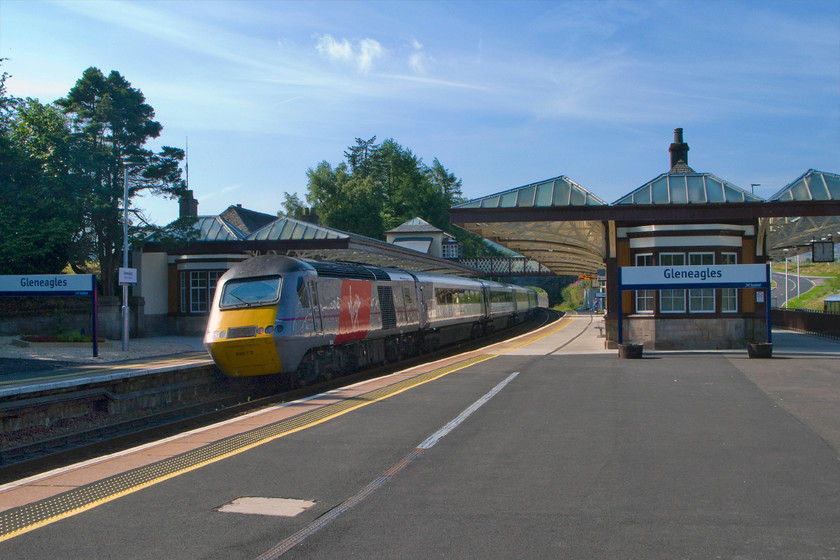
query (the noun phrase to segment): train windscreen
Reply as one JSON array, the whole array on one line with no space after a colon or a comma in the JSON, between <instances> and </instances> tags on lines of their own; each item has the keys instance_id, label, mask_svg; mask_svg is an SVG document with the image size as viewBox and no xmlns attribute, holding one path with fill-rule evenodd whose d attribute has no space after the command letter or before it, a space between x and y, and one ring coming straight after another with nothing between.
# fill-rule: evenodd
<instances>
[{"instance_id":1,"label":"train windscreen","mask_svg":"<svg viewBox=\"0 0 840 560\"><path fill-rule=\"evenodd\" d=\"M279 299L281 283L281 276L233 279L225 283L219 307L223 309L230 308L260 306L276 303Z\"/></svg>"}]
</instances>

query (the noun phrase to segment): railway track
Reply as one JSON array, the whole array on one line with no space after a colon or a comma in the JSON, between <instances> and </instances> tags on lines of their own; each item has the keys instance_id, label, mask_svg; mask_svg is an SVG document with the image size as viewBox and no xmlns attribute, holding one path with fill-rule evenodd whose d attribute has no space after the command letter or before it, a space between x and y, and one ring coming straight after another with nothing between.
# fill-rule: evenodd
<instances>
[{"instance_id":1,"label":"railway track","mask_svg":"<svg viewBox=\"0 0 840 560\"><path fill-rule=\"evenodd\" d=\"M492 344L531 331L559 318L560 314L549 310L541 310L534 318L520 325L481 339L443 348L421 356L379 366L343 377L293 390L279 392L273 390L269 381L262 379L232 384L229 392L211 400L187 406L167 409L117 422L104 418L101 424L83 429L0 449L0 484L15 480L99 456L120 451L183 432L226 420L266 406L298 399L364 380L374 378L416 365Z\"/></svg>"}]
</instances>

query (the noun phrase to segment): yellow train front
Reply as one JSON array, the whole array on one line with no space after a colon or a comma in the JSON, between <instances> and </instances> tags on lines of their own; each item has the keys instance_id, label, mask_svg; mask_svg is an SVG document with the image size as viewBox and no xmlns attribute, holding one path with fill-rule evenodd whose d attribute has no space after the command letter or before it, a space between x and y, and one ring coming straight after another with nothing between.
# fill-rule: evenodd
<instances>
[{"instance_id":1,"label":"yellow train front","mask_svg":"<svg viewBox=\"0 0 840 560\"><path fill-rule=\"evenodd\" d=\"M312 324L312 308L304 309L302 305L308 303L308 292L316 274L313 268L303 261L275 255L268 255L240 262L219 278L204 338L205 347L220 369L227 375L237 377L283 373L295 370L303 356L312 345L320 343L313 329L307 329L307 317Z\"/></svg>"}]
</instances>

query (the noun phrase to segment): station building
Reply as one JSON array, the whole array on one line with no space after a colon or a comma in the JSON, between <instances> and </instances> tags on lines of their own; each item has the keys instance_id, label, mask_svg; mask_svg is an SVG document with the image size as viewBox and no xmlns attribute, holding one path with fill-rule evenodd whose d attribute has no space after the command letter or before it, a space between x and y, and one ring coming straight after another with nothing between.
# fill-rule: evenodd
<instances>
[{"instance_id":1,"label":"station building","mask_svg":"<svg viewBox=\"0 0 840 560\"><path fill-rule=\"evenodd\" d=\"M152 236L131 258L138 271L138 283L133 289L133 296L138 296L133 330L142 336L152 333L187 335L203 335L218 279L233 265L252 256L262 254L278 254L307 259L356 262L382 267L395 267L410 271L444 273L470 277L479 275L480 271L440 257L439 252L455 243L445 233L422 221L413 220L391 231L395 244L290 218L263 213L234 205L217 215L198 215L198 202L189 194L180 200L180 218L193 218L192 235L185 240L168 241Z\"/></svg>"},{"instance_id":2,"label":"station building","mask_svg":"<svg viewBox=\"0 0 840 560\"><path fill-rule=\"evenodd\" d=\"M621 317L624 342L639 343L650 349L697 349L744 348L748 343L764 341L768 321L764 290L731 288L668 289L623 291L619 297L618 270L623 267L761 264L810 251L814 241L840 239L840 175L810 170L766 200L710 173L695 171L688 162L689 147L678 128L669 149L670 163L668 170L610 204L563 175L456 205L450 212L453 223L538 261L558 274L594 275L599 268L606 268L606 346L615 347L618 342L618 322Z\"/></svg>"}]
</instances>

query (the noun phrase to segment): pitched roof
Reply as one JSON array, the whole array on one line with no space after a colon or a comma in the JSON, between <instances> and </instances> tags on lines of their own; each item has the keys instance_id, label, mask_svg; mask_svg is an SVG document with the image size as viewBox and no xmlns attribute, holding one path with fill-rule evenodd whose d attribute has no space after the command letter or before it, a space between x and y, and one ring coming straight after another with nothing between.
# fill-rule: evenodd
<instances>
[{"instance_id":1,"label":"pitched roof","mask_svg":"<svg viewBox=\"0 0 840 560\"><path fill-rule=\"evenodd\" d=\"M403 233L436 232L441 232L442 230L430 224L424 220L418 217L415 217L401 224L395 228L384 233Z\"/></svg>"},{"instance_id":2,"label":"pitched roof","mask_svg":"<svg viewBox=\"0 0 840 560\"><path fill-rule=\"evenodd\" d=\"M811 169L781 189L767 200L771 201L797 201L840 200L840 175Z\"/></svg>"},{"instance_id":3,"label":"pitched roof","mask_svg":"<svg viewBox=\"0 0 840 560\"><path fill-rule=\"evenodd\" d=\"M270 241L289 240L345 239L350 236L343 232L302 221L286 217L282 218L274 218L274 220L248 236L248 240Z\"/></svg>"},{"instance_id":4,"label":"pitched roof","mask_svg":"<svg viewBox=\"0 0 840 560\"><path fill-rule=\"evenodd\" d=\"M586 189L565 176L560 176L554 178L516 188L510 190L476 199L456 205L452 208L510 208L533 207L599 206L606 205L604 201Z\"/></svg>"},{"instance_id":5,"label":"pitched roof","mask_svg":"<svg viewBox=\"0 0 840 560\"><path fill-rule=\"evenodd\" d=\"M263 227L269 223L277 220L278 216L263 213L243 208L241 205L231 205L224 211L219 216L227 222L247 234L249 234Z\"/></svg>"},{"instance_id":6,"label":"pitched roof","mask_svg":"<svg viewBox=\"0 0 840 560\"><path fill-rule=\"evenodd\" d=\"M661 175L614 202L613 205L658 205L709 204L731 202L763 202L761 198L709 173L677 173L669 172Z\"/></svg>"}]
</instances>

